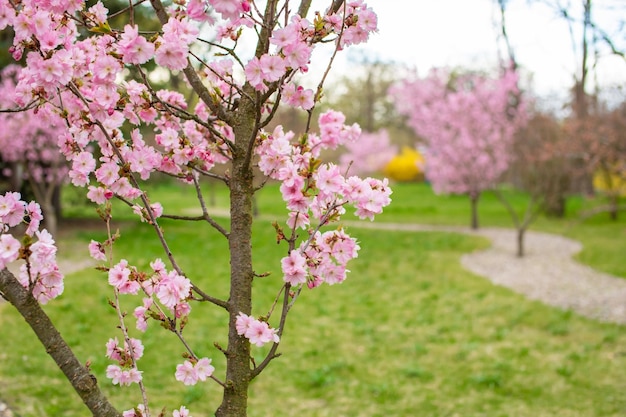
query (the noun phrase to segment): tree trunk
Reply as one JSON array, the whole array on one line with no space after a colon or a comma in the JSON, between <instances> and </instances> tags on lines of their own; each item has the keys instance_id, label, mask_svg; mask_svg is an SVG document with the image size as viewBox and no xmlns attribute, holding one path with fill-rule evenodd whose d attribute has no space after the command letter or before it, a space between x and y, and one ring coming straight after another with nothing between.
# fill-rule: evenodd
<instances>
[{"instance_id":1,"label":"tree trunk","mask_svg":"<svg viewBox=\"0 0 626 417\"><path fill-rule=\"evenodd\" d=\"M524 244L524 240L526 228L524 227L519 227L517 230L517 254L516 252L517 257L521 258L525 255Z\"/></svg>"},{"instance_id":2,"label":"tree trunk","mask_svg":"<svg viewBox=\"0 0 626 417\"><path fill-rule=\"evenodd\" d=\"M565 217L566 207L566 198L565 194L568 187L568 185L564 183L567 181L563 179L563 183L559 182L558 186L553 190L547 192L544 199L545 203L544 210L545 214L550 217L563 218Z\"/></svg>"},{"instance_id":3,"label":"tree trunk","mask_svg":"<svg viewBox=\"0 0 626 417\"><path fill-rule=\"evenodd\" d=\"M234 128L235 136L235 148L233 152L232 173L230 180L230 209L231 219L229 245L231 270L230 295L228 302L229 320L229 328L226 377L223 400L216 413L216 417L246 417L247 411L248 389L251 376L250 361L250 342L245 338L237 334L235 323L237 315L241 312L247 315L251 314L252 282L253 278L251 236L252 232L252 201L254 192L253 181L253 173L249 156L250 142L255 140L255 110L252 103L246 101L240 105L239 120Z\"/></svg>"},{"instance_id":4,"label":"tree trunk","mask_svg":"<svg viewBox=\"0 0 626 417\"><path fill-rule=\"evenodd\" d=\"M480 197L480 193L476 193L472 192L469 196L470 197L471 207L471 229L476 231L479 227L478 213L477 209L479 197Z\"/></svg>"},{"instance_id":5,"label":"tree trunk","mask_svg":"<svg viewBox=\"0 0 626 417\"><path fill-rule=\"evenodd\" d=\"M47 201L47 198L46 201L41 201L40 204L44 217L43 225L46 230L55 238L58 230L58 223L57 212L52 201Z\"/></svg>"}]
</instances>

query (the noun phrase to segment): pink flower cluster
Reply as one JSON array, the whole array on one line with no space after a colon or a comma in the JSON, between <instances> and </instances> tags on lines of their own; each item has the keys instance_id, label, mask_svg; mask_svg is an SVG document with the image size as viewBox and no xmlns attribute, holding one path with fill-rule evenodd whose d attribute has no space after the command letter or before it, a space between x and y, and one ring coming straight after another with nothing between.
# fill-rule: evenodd
<instances>
[{"instance_id":1,"label":"pink flower cluster","mask_svg":"<svg viewBox=\"0 0 626 417\"><path fill-rule=\"evenodd\" d=\"M205 357L193 362L189 360L184 361L184 363L177 365L175 375L176 380L180 381L185 385L194 385L199 381L205 381L212 376L215 369L211 364L211 359Z\"/></svg>"},{"instance_id":2,"label":"pink flower cluster","mask_svg":"<svg viewBox=\"0 0 626 417\"><path fill-rule=\"evenodd\" d=\"M293 70L307 72L313 48L313 44L325 39L334 34L343 46L365 42L368 38L370 33L377 30L377 16L362 0L348 2L345 12L345 20L342 8L339 14L326 14L318 17L313 23L295 14L285 27L273 31L270 41L276 52L263 54L260 58L254 57L245 65L245 73L247 81L259 91L265 91L268 84L279 81ZM312 108L314 103L314 94L312 90L298 87L290 83L284 85L283 92L286 104L296 107L301 107L308 110Z\"/></svg>"},{"instance_id":3,"label":"pink flower cluster","mask_svg":"<svg viewBox=\"0 0 626 417\"><path fill-rule=\"evenodd\" d=\"M119 362L117 365L109 365L106 370L106 376L111 379L114 385L129 385L133 383L139 383L142 379L142 371L139 371L136 366L136 361L140 359L143 355L144 349L143 345L140 340L131 338L129 341L131 343L124 342L123 349L119 344L117 338L108 340L106 346L107 350L106 355L109 359Z\"/></svg>"},{"instance_id":4,"label":"pink flower cluster","mask_svg":"<svg viewBox=\"0 0 626 417\"><path fill-rule=\"evenodd\" d=\"M136 326L141 330L145 330L148 314L153 302L154 296L164 306L168 308L178 318L188 315L191 309L187 301L191 293L191 284L190 280L174 271L167 271L163 262L159 259L150 263L153 273L149 274L139 272L136 267L129 266L127 260L123 259L108 270L108 282L122 294L137 294L141 289L148 297L142 307L136 307L135 314L138 321ZM96 242L91 242L96 256L100 255L100 245Z\"/></svg>"},{"instance_id":5,"label":"pink flower cluster","mask_svg":"<svg viewBox=\"0 0 626 417\"><path fill-rule=\"evenodd\" d=\"M56 262L56 255L57 249L50 233L45 230L38 230L43 217L39 205L34 202L27 203L21 200L21 194L14 192L10 192L0 196L0 268L5 268L8 264L21 258L26 261L20 268L17 279L25 288L32 290L32 294L40 303L44 304L60 295L64 291L63 277ZM23 223L28 225L24 233L29 237L29 242L25 247L10 233L11 229Z\"/></svg>"},{"instance_id":6,"label":"pink flower cluster","mask_svg":"<svg viewBox=\"0 0 626 417\"><path fill-rule=\"evenodd\" d=\"M306 241L302 243L300 249L292 250L288 256L283 258L281 262L283 275L283 280L293 286L306 283L309 288L313 288L325 283L332 285L343 282L348 271L346 268L347 264L351 259L356 258L360 248L356 241L342 230L322 232L317 232Z\"/></svg>"},{"instance_id":7,"label":"pink flower cluster","mask_svg":"<svg viewBox=\"0 0 626 417\"><path fill-rule=\"evenodd\" d=\"M352 205L356 209L355 213L359 218L372 220L390 201L391 190L387 181L370 178L363 179L353 176L346 178L335 164L318 164L317 158L323 149L332 149L341 144L353 141L361 134L358 126L344 126L345 117L341 113L330 111L319 116L320 135L308 134L305 140L294 141L295 134L278 129L262 138L262 142L257 150L260 155L259 167L266 176L282 181L280 190L290 212L288 226L293 229L309 227L313 218L320 226L336 220L345 212L345 205ZM292 251L281 262L284 281L294 286L306 283L311 289L325 282L331 284L340 283L345 279L347 262L357 256L358 246L343 230L321 233L312 229L300 248Z\"/></svg>"},{"instance_id":8,"label":"pink flower cluster","mask_svg":"<svg viewBox=\"0 0 626 417\"><path fill-rule=\"evenodd\" d=\"M236 324L236 329L238 334L248 339L250 343L260 347L270 342L279 343L280 340L276 329L271 328L267 322L258 320L241 312L237 315Z\"/></svg>"}]
</instances>

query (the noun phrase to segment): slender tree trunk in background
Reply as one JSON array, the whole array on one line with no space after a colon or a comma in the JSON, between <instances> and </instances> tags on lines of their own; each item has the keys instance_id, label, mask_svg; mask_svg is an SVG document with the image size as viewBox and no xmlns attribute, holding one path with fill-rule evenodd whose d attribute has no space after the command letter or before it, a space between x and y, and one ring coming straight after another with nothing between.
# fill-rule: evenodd
<instances>
[{"instance_id":1,"label":"slender tree trunk in background","mask_svg":"<svg viewBox=\"0 0 626 417\"><path fill-rule=\"evenodd\" d=\"M619 196L616 194L611 194L609 198L610 203L609 201L610 206L609 213L610 218L613 222L618 220L619 202Z\"/></svg>"},{"instance_id":2,"label":"slender tree trunk in background","mask_svg":"<svg viewBox=\"0 0 626 417\"><path fill-rule=\"evenodd\" d=\"M57 220L57 224L62 218L62 209L61 194L62 188L60 185L56 185L53 190L52 203L54 210L55 215Z\"/></svg>"},{"instance_id":3,"label":"slender tree trunk in background","mask_svg":"<svg viewBox=\"0 0 626 417\"><path fill-rule=\"evenodd\" d=\"M39 202L41 208L44 215L44 221L43 225L46 230L51 234L56 237L58 229L58 219L56 215L56 211L52 201L46 200Z\"/></svg>"},{"instance_id":4,"label":"slender tree trunk in background","mask_svg":"<svg viewBox=\"0 0 626 417\"><path fill-rule=\"evenodd\" d=\"M476 231L479 227L478 210L478 201L480 197L480 193L472 192L469 194L471 205L471 229Z\"/></svg>"},{"instance_id":5,"label":"slender tree trunk in background","mask_svg":"<svg viewBox=\"0 0 626 417\"><path fill-rule=\"evenodd\" d=\"M561 218L565 217L566 199L563 192L559 190L559 191L550 195L546 195L545 202L545 214L552 217Z\"/></svg>"},{"instance_id":6,"label":"slender tree trunk in background","mask_svg":"<svg viewBox=\"0 0 626 417\"><path fill-rule=\"evenodd\" d=\"M43 224L44 228L54 236L56 236L58 229L58 224L57 209L54 204L54 195L58 185L41 182L40 184L29 176L29 183L36 202L40 205L44 217Z\"/></svg>"},{"instance_id":7,"label":"slender tree trunk in background","mask_svg":"<svg viewBox=\"0 0 626 417\"><path fill-rule=\"evenodd\" d=\"M516 253L517 257L521 258L525 255L524 244L524 235L525 237L526 228L524 227L518 227L517 230L517 251Z\"/></svg>"}]
</instances>

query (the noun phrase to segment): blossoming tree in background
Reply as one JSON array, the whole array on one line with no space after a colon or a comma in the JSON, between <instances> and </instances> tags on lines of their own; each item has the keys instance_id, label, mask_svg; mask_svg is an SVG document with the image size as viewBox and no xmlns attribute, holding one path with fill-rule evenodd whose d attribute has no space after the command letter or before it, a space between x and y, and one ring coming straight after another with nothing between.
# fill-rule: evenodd
<instances>
[{"instance_id":1,"label":"blossoming tree in background","mask_svg":"<svg viewBox=\"0 0 626 417\"><path fill-rule=\"evenodd\" d=\"M409 124L426 143L426 176L437 192L465 194L470 197L472 212L471 227L478 228L477 203L482 192L494 187L508 167L512 157L511 149L514 133L525 120L523 103L519 101L516 72L510 70L504 71L500 77L495 79L476 74L455 75L443 70L434 70L426 78L408 79L392 87L390 91L399 112L407 116Z\"/></svg>"},{"instance_id":2,"label":"blossoming tree in background","mask_svg":"<svg viewBox=\"0 0 626 417\"><path fill-rule=\"evenodd\" d=\"M141 404L122 413L125 417L157 415L161 407L147 396L139 360L145 351L141 340L129 337L130 318L141 332L154 320L181 339L185 360L172 370L172 379L188 385L208 380L223 386L223 399L216 416L246 416L249 383L276 357L287 315L303 289L345 281L347 262L357 256L358 244L341 228L322 230L352 206L360 218L372 219L390 200L387 182L370 178L345 177L338 166L320 161L320 152L358 139L360 127L344 125L342 114L329 110L318 117L319 132L286 132L281 127L265 130L281 102L308 111L309 120L322 94L323 79L311 88L298 80L300 74L307 72L313 49L320 43L331 43L335 52L366 40L376 28L376 14L361 0L328 2L325 9L310 14L311 1L294 2L271 0L256 3L246 0L177 0L167 7L159 0L149 2L162 28L157 32L142 29L134 18L135 9L148 6L146 1L128 2L126 25L112 27L105 1L88 8L79 0L0 0L0 29L10 25L16 31L11 52L16 59L25 58L27 66L20 72L14 98L18 107L60 116L69 128L57 139L60 150L70 163L69 177L73 185L86 188L88 198L102 206L101 214L109 229L111 197L124 201L153 228L166 260L154 259L146 271L112 255L116 235L110 234L108 240L90 243L90 254L103 265L112 291L111 303L118 313L120 333L111 337L105 352L112 362L105 372L114 384L140 386ZM4 233L2 259L26 261L18 278L5 270L0 273L0 293L20 311L95 416L120 416L99 389L88 369L81 365L37 304L55 298L62 290L62 276L45 272L54 267L52 239L47 232L36 232L37 209L11 193L0 209L5 231L23 221L40 240L26 239L21 248ZM224 300L206 293L182 270L167 242L167 232L158 221L169 213L144 190L143 184L157 171L186 182L192 195L197 196L199 216L174 216L182 220L203 221L228 243L230 254L230 296ZM271 312L260 317L253 315L252 286L255 277L251 248L252 204L257 173L281 182L280 191L290 213L284 227L276 226L279 241L286 243L286 256L280 261L283 277L277 280L276 306L255 306L255 310ZM195 300L200 308L211 304L228 312L228 345L223 348L227 369L215 369L202 347L190 345L183 332ZM220 180L230 188L230 226L224 228L209 215L200 183L205 177ZM156 65L172 78L182 74L192 95L157 87L151 83L149 69ZM128 318L119 302L120 294L137 295L133 316ZM262 361L252 361L251 346L272 345ZM241 54L243 39L255 39L254 54ZM189 410L182 405L173 416L189 416ZM228 163L227 174L220 174L212 168ZM155 131L154 141L144 139L142 132ZM47 249L42 256L36 250L38 245Z\"/></svg>"},{"instance_id":3,"label":"blossoming tree in background","mask_svg":"<svg viewBox=\"0 0 626 417\"><path fill-rule=\"evenodd\" d=\"M398 151L397 146L392 145L390 139L388 131L384 128L376 132L363 132L358 141L345 143L346 152L340 156L340 165L342 172L349 172L356 175L365 175L378 173L382 172L386 165L391 161Z\"/></svg>"},{"instance_id":4,"label":"blossoming tree in background","mask_svg":"<svg viewBox=\"0 0 626 417\"><path fill-rule=\"evenodd\" d=\"M54 234L57 226L56 211L54 205L54 194L67 177L68 169L66 160L59 152L57 144L57 136L67 128L64 122L56 113L43 109L37 113L33 110L10 113L0 113L0 159L9 166L5 174L15 178L16 185L23 180L27 181L37 202L41 205L46 216L45 223L46 228ZM10 65L3 69L0 75L0 107L7 108L14 106L11 98L15 89L17 75L21 68L16 65Z\"/></svg>"}]
</instances>

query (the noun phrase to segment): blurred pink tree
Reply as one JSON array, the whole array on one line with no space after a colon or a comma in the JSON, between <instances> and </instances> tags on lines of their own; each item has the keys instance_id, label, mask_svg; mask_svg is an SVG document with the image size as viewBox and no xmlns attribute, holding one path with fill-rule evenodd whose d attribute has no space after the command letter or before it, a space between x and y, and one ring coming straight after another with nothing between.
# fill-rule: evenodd
<instances>
[{"instance_id":1,"label":"blurred pink tree","mask_svg":"<svg viewBox=\"0 0 626 417\"><path fill-rule=\"evenodd\" d=\"M58 221L53 199L55 191L67 177L68 169L66 159L59 151L57 144L59 135L68 129L62 119L48 108L43 108L36 111L32 109L28 111L0 113L0 157L7 166L5 174L9 175L14 179L13 184L14 191L19 191L20 185L23 180L28 182L36 200L40 205L45 215L45 226L53 235L56 230ZM9 65L3 69L0 75L0 108L16 107L12 99L16 86L17 76L21 68L16 65Z\"/></svg>"},{"instance_id":2,"label":"blurred pink tree","mask_svg":"<svg viewBox=\"0 0 626 417\"><path fill-rule=\"evenodd\" d=\"M397 110L408 117L408 123L418 135L424 139L426 144L426 177L433 185L435 192L442 193L467 194L470 198L472 210L471 228L478 228L477 203L482 192L494 187L508 167L512 158L511 148L514 133L525 122L525 106L521 101L517 85L518 77L514 71L506 70L497 79L475 74L456 74L443 70L434 70L426 78L407 79L391 87L390 94L394 98Z\"/></svg>"},{"instance_id":3,"label":"blurred pink tree","mask_svg":"<svg viewBox=\"0 0 626 417\"><path fill-rule=\"evenodd\" d=\"M381 172L384 168L398 152L397 146L391 144L389 134L386 129L382 129L376 132L363 132L358 141L348 142L345 145L347 152L340 156L340 165L342 173L348 172L353 175L366 175Z\"/></svg>"}]
</instances>

